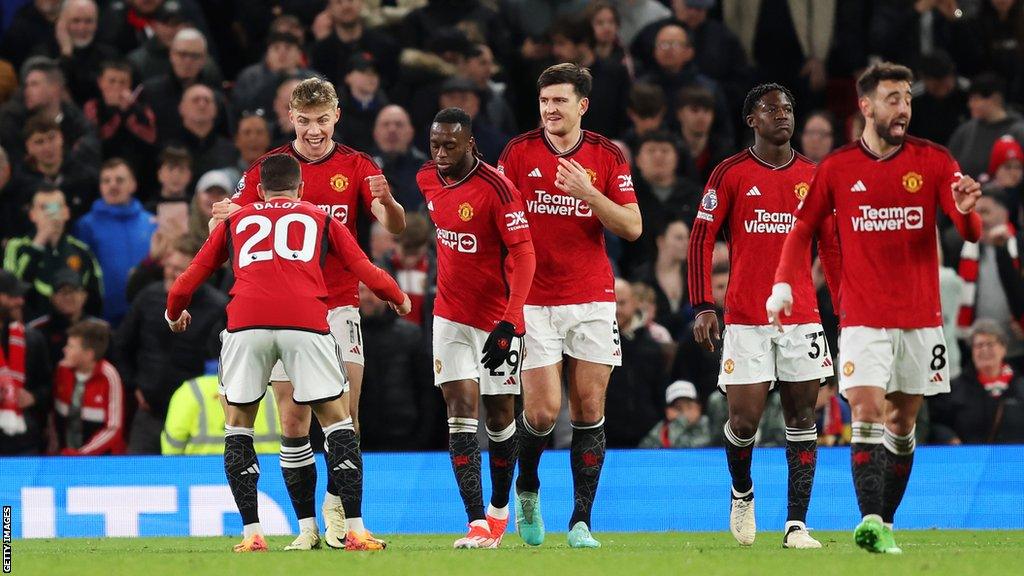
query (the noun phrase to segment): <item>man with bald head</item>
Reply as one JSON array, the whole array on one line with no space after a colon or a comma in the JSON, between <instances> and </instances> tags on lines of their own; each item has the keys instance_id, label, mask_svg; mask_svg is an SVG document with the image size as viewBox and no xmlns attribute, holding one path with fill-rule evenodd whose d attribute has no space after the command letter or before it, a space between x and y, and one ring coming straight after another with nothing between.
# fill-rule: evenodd
<instances>
[{"instance_id":1,"label":"man with bald head","mask_svg":"<svg viewBox=\"0 0 1024 576\"><path fill-rule=\"evenodd\" d=\"M193 175L199 176L210 170L235 166L238 159L238 151L230 140L215 130L217 114L216 97L214 90L203 84L194 84L184 91L178 107L178 122L182 129L177 141L178 145L188 150L193 159Z\"/></svg>"},{"instance_id":2,"label":"man with bald head","mask_svg":"<svg viewBox=\"0 0 1024 576\"><path fill-rule=\"evenodd\" d=\"M99 96L96 81L102 62L119 57L116 50L110 46L97 41L96 36L99 11L95 0L68 0L64 5L55 24L54 36L55 40L54 52L45 54L58 59L65 75L67 87L74 101L80 106L90 99Z\"/></svg>"},{"instance_id":3,"label":"man with bald head","mask_svg":"<svg viewBox=\"0 0 1024 576\"><path fill-rule=\"evenodd\" d=\"M178 116L178 107L186 88L196 84L204 84L211 87L220 86L220 75L206 68L209 58L207 39L196 28L183 28L175 34L169 50L170 71L157 78L152 78L143 82L143 95L151 106L156 116L158 141L162 144L182 137L181 128ZM214 94L218 116L223 119L217 125L217 129L225 134L230 133L226 121L227 100L218 90Z\"/></svg>"},{"instance_id":4,"label":"man with bald head","mask_svg":"<svg viewBox=\"0 0 1024 576\"><path fill-rule=\"evenodd\" d=\"M423 199L416 182L416 175L419 169L428 159L427 155L412 145L414 131L409 114L401 106L392 104L386 106L379 112L374 125L372 154L376 162L381 168L392 188L392 193L407 212L418 211L422 205Z\"/></svg>"}]
</instances>

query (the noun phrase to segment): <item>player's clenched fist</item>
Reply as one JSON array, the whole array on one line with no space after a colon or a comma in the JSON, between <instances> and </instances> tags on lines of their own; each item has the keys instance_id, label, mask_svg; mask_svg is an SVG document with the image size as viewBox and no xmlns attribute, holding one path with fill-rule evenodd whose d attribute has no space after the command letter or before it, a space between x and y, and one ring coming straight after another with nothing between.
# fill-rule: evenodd
<instances>
[{"instance_id":1,"label":"player's clenched fist","mask_svg":"<svg viewBox=\"0 0 1024 576\"><path fill-rule=\"evenodd\" d=\"M240 209L241 207L233 203L230 198L226 198L214 203L212 206L212 218L218 220L222 221L228 218L232 214Z\"/></svg>"},{"instance_id":2,"label":"player's clenched fist","mask_svg":"<svg viewBox=\"0 0 1024 576\"><path fill-rule=\"evenodd\" d=\"M400 316L404 316L410 313L412 308L411 300L407 294L404 294L404 300L400 305L396 305L390 302L388 302L389 307L393 310Z\"/></svg>"},{"instance_id":3,"label":"player's clenched fist","mask_svg":"<svg viewBox=\"0 0 1024 576\"><path fill-rule=\"evenodd\" d=\"M716 312L711 311L706 311L698 314L694 322L693 331L696 342L708 351L712 353L715 349L714 340L721 340L719 323Z\"/></svg>"},{"instance_id":4,"label":"player's clenched fist","mask_svg":"<svg viewBox=\"0 0 1024 576\"><path fill-rule=\"evenodd\" d=\"M972 211L981 195L981 185L970 176L962 175L960 179L952 187L954 198L957 208L961 213L966 214Z\"/></svg>"},{"instance_id":5,"label":"player's clenched fist","mask_svg":"<svg viewBox=\"0 0 1024 576\"><path fill-rule=\"evenodd\" d=\"M484 345L483 350L482 364L489 370L495 370L507 361L511 352L511 344L514 337L517 336L515 327L512 323L503 320L498 322L495 327L489 335Z\"/></svg>"},{"instance_id":6,"label":"player's clenched fist","mask_svg":"<svg viewBox=\"0 0 1024 576\"><path fill-rule=\"evenodd\" d=\"M384 175L382 174L378 174L365 177L369 187L372 197L377 199L386 200L391 197L390 187Z\"/></svg>"},{"instance_id":7,"label":"player's clenched fist","mask_svg":"<svg viewBox=\"0 0 1024 576\"><path fill-rule=\"evenodd\" d=\"M190 313L186 310L184 310L178 319L173 321L168 318L165 310L165 317L172 332L177 333L184 332L188 327L190 325L191 319Z\"/></svg>"}]
</instances>

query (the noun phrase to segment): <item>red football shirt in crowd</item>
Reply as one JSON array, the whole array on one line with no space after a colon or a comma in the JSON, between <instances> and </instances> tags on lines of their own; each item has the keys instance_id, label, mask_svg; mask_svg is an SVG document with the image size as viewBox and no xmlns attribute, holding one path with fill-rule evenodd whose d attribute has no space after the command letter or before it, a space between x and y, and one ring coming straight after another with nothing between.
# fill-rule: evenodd
<instances>
[{"instance_id":1,"label":"red football shirt in crowd","mask_svg":"<svg viewBox=\"0 0 1024 576\"><path fill-rule=\"evenodd\" d=\"M548 306L606 301L615 302L612 268L605 250L604 227L587 203L562 192L554 185L559 158L575 160L586 169L595 188L619 205L636 203L630 168L620 150L608 139L595 133L584 130L578 143L569 150L561 153L557 152L546 138L543 129L536 129L511 140L501 155L498 167L522 194L533 235L537 266L533 286L526 304Z\"/></svg>"},{"instance_id":2,"label":"red football shirt in crowd","mask_svg":"<svg viewBox=\"0 0 1024 576\"><path fill-rule=\"evenodd\" d=\"M319 160L311 161L303 156L289 143L268 152L250 166L239 182L232 201L243 206L259 200L257 185L260 181L259 171L263 159L273 154L288 154L299 160L304 187L302 200L312 203L346 226L353 235L357 234L356 225L360 209L368 210L373 200L366 177L383 173L369 156L344 145L335 143L332 151ZM337 258L329 255L324 270L328 283L327 309L343 306L358 306L358 280L340 264Z\"/></svg>"}]
</instances>

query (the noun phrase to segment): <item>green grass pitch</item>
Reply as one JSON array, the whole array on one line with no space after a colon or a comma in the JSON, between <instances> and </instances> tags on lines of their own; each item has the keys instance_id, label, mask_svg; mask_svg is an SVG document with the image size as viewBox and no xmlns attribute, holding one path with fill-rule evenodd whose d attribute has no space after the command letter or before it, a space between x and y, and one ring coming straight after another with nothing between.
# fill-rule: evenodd
<instances>
[{"instance_id":1,"label":"green grass pitch","mask_svg":"<svg viewBox=\"0 0 1024 576\"><path fill-rule=\"evenodd\" d=\"M174 538L14 540L12 554L14 575L135 576L303 576L338 574L357 576L430 574L578 576L671 574L675 576L732 574L758 576L824 576L844 574L863 576L892 576L905 575L952 576L1020 574L1024 552L1024 531L932 531L898 531L897 538L905 553L901 556L873 556L854 547L850 533L814 532L825 548L808 551L780 549L780 532L759 532L755 545L748 549L740 548L728 533L596 533L604 546L598 550L573 550L566 547L564 534L549 534L543 547L526 547L515 534L508 534L500 550L451 550L455 535L393 536L384 552L354 553L325 549L306 552L283 552L290 537L268 537L269 553L235 554L230 551L236 537Z\"/></svg>"}]
</instances>

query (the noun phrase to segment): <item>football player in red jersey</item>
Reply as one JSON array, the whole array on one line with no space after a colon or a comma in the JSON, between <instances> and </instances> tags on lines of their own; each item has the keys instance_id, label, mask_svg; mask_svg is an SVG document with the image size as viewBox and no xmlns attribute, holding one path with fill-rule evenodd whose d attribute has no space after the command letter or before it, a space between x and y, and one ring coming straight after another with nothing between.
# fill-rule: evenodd
<instances>
[{"instance_id":1,"label":"football player in red jersey","mask_svg":"<svg viewBox=\"0 0 1024 576\"><path fill-rule=\"evenodd\" d=\"M875 553L900 553L892 532L893 518L905 491L913 463L915 422L924 397L949 391L949 376L939 297L936 219L941 207L967 242L976 242L981 234L981 219L973 209L981 193L978 183L963 174L948 150L929 141L906 135L911 116L911 71L903 66L882 62L867 69L858 80L858 104L866 125L861 139L835 151L819 164L808 194L796 212L797 220L785 241L772 292L766 303L769 320L779 326L802 297L793 290L802 279L810 237L823 220L834 215L842 254L840 299L837 308L840 320L840 390L852 407L851 463L856 494L863 519L854 532L856 545Z\"/></svg>"},{"instance_id":2,"label":"football player in red jersey","mask_svg":"<svg viewBox=\"0 0 1024 576\"><path fill-rule=\"evenodd\" d=\"M437 295L434 307L433 340L435 383L442 391L448 409L449 449L453 468L469 521L469 533L453 543L455 548L498 548L509 520L508 502L517 456L515 398L520 392L520 368L524 327L523 308L532 283L536 263L530 229L518 190L504 176L476 156L470 116L459 108L447 108L435 115L430 132L431 160L417 173L417 182L437 231ZM480 396L486 409L492 495L486 513L483 508L480 451L477 436Z\"/></svg>"},{"instance_id":3,"label":"football player in red jersey","mask_svg":"<svg viewBox=\"0 0 1024 576\"><path fill-rule=\"evenodd\" d=\"M319 78L310 78L299 83L292 92L288 113L296 134L294 141L268 152L289 154L299 160L305 185L304 198L324 210L355 234L358 214L367 209L393 234L401 233L405 225L405 211L392 196L385 178L370 157L333 141L332 137L340 115L337 95L332 84ZM289 376L279 362L270 376L275 388L283 435L280 459L283 476L300 526L300 534L289 548L302 550L318 547L320 540L314 512L316 471L308 435L311 415L310 409L291 400ZM358 435L358 408L363 372L363 356L358 307L358 281L334 257L328 257L324 272L328 280L328 319L333 334L340 344L351 387L349 398L351 415ZM369 535L358 509L344 509L335 485L329 480L322 510L327 528L324 539L329 547L358 550L383 548L385 543ZM214 219L222 219L243 205L258 201L256 187L259 182L259 167L265 155L246 171L233 198L214 205Z\"/></svg>"},{"instance_id":4,"label":"football player in red jersey","mask_svg":"<svg viewBox=\"0 0 1024 576\"><path fill-rule=\"evenodd\" d=\"M326 286L323 271L326 254L330 253L401 315L411 310L410 300L387 274L370 263L348 230L311 203L299 201L303 187L299 163L290 155L278 154L266 158L260 168L259 201L245 206L215 228L189 268L176 281L169 292L166 317L174 333L185 330L191 320L186 308L193 292L230 257L235 276L221 356L222 391L226 404L224 470L244 524L244 540L234 548L237 553L266 550L257 511L259 467L253 445L253 426L273 365L280 360L294 377L293 400L311 406L324 429L329 472L347 505L362 498L362 463L359 444L348 407L347 386L338 346L328 324Z\"/></svg>"},{"instance_id":5,"label":"football player in red jersey","mask_svg":"<svg viewBox=\"0 0 1024 576\"><path fill-rule=\"evenodd\" d=\"M606 137L581 129L580 122L588 107L592 78L588 69L569 62L548 67L538 78L539 106L543 126L511 140L498 161L500 169L523 194L537 254L537 269L525 311L526 327L523 384L524 413L517 432L520 439L519 475L516 484L516 518L519 535L531 546L543 543L544 528L539 505L538 465L560 409L563 354L568 356L569 411L573 429L570 458L574 489L574 505L568 538L571 547L588 548L601 546L591 533L591 512L605 455L604 404L611 369L621 364L621 349L615 315L614 279L604 244L605 229L627 240L636 240L642 232L641 216L633 188L629 165L617 147Z\"/></svg>"},{"instance_id":6,"label":"football player in red jersey","mask_svg":"<svg viewBox=\"0 0 1024 576\"><path fill-rule=\"evenodd\" d=\"M821 544L810 536L805 524L815 470L817 438L815 408L820 383L835 372L821 324L807 255L797 289L801 308L787 319L783 332L766 322L762 304L769 294L782 245L794 219L791 213L807 193L815 164L792 149L791 142L794 126L794 100L788 89L778 84L761 84L747 94L743 108L744 119L754 132L754 145L721 162L711 174L691 235L688 273L691 301L697 314L693 329L696 341L710 351L720 334L711 286L712 253L720 229L725 225L729 241L731 276L726 299L725 328L719 386L727 395L730 417L724 428L727 461L732 480L730 531L741 545L752 545L756 532L751 466L753 443L771 386L778 381L786 423L789 503L783 548L821 548ZM837 288L839 260L833 221L825 219L818 231L820 252L830 287Z\"/></svg>"}]
</instances>

